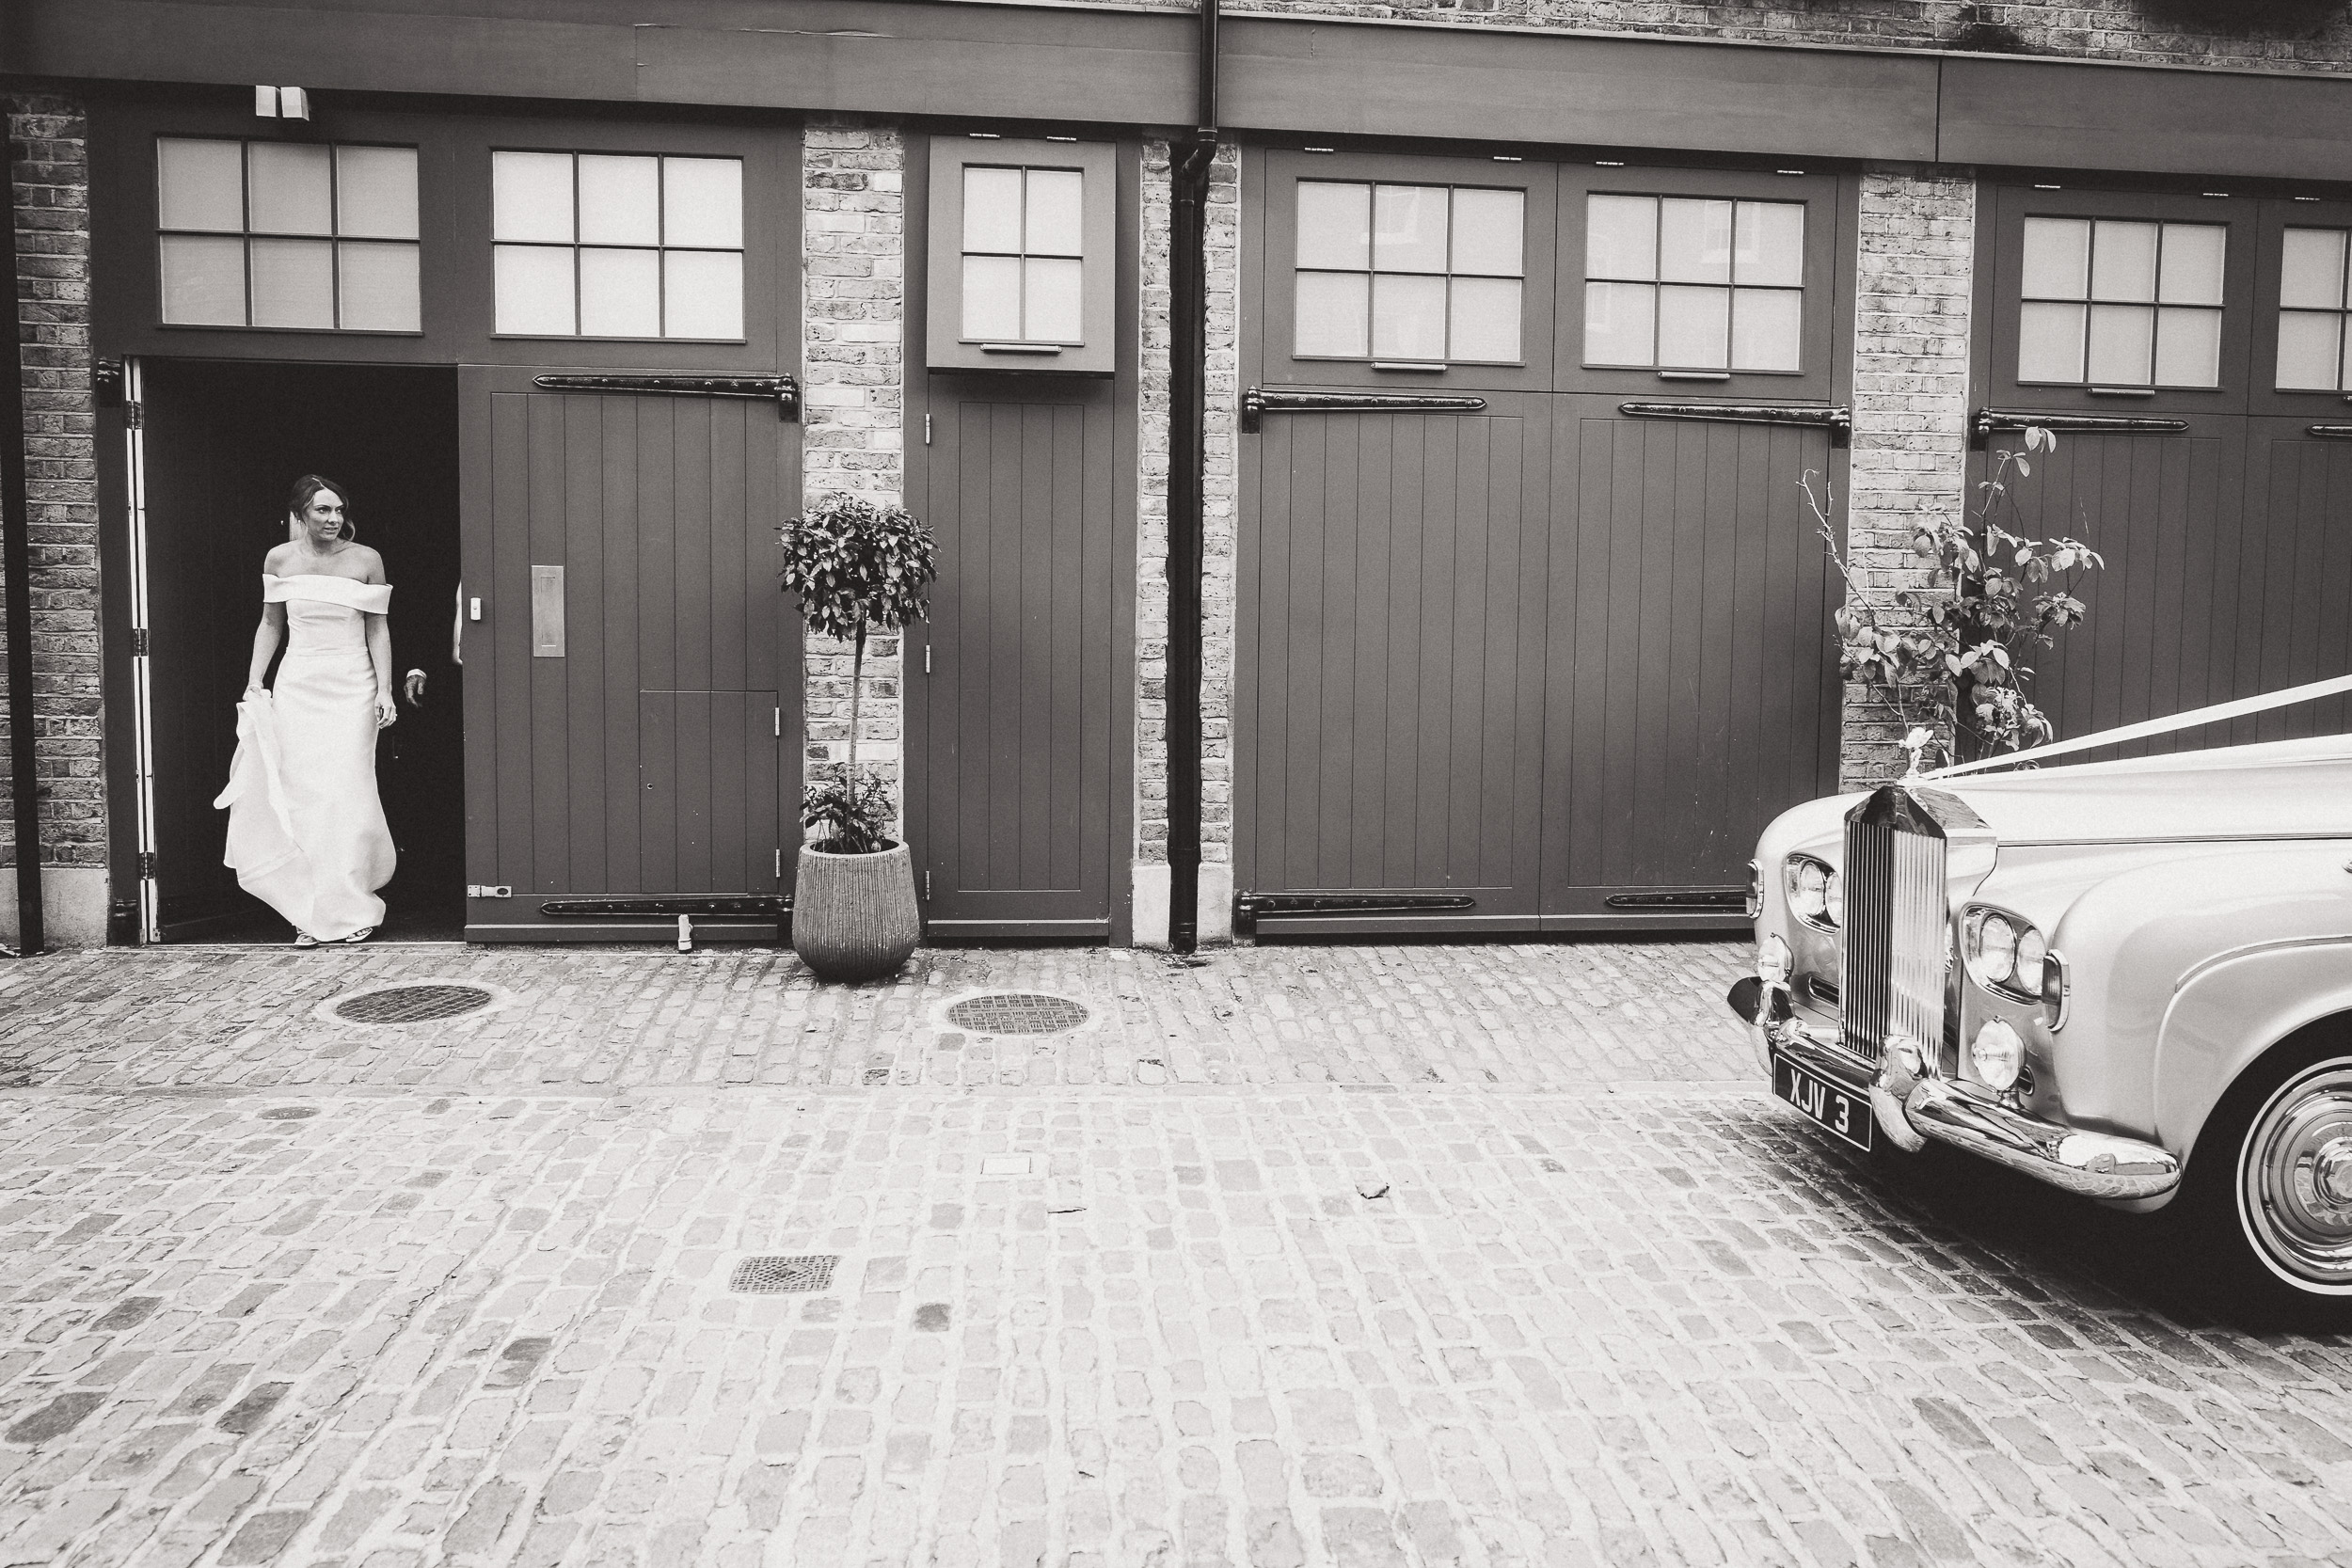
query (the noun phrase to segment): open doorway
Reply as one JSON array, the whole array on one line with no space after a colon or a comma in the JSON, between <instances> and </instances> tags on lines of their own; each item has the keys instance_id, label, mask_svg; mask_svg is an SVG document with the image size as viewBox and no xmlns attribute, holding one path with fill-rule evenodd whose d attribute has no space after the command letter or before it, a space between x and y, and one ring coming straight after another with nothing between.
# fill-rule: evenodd
<instances>
[{"instance_id":1,"label":"open doorway","mask_svg":"<svg viewBox=\"0 0 2352 1568\"><path fill-rule=\"evenodd\" d=\"M457 383L453 369L148 360L141 361L151 725L158 922L164 941L283 942L292 936L283 919L246 892L222 862L227 816L211 803L227 780L260 604L262 557L288 537L283 504L294 478L320 472L342 483L358 539L380 550L395 590L390 616L395 673L425 672L421 703L402 702L399 721L378 739L377 782L400 860L378 940L461 938L465 921L462 705L452 641L459 578Z\"/></svg>"}]
</instances>

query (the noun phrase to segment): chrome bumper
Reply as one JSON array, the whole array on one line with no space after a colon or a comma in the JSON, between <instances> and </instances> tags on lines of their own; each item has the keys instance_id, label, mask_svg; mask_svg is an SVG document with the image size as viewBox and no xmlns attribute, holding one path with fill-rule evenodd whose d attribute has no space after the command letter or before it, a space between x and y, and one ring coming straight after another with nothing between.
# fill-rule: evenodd
<instances>
[{"instance_id":1,"label":"chrome bumper","mask_svg":"<svg viewBox=\"0 0 2352 1568\"><path fill-rule=\"evenodd\" d=\"M1894 1050L1875 1069L1846 1052L1830 1032L1790 1015L1785 994L1756 996L1757 1012L1747 1015L1767 1049L1868 1101L1880 1132L1899 1148L1915 1151L1928 1139L1943 1142L2075 1195L2103 1199L2145 1199L2169 1193L2181 1179L2179 1159L2159 1146L2109 1134L2078 1131L2038 1118L2007 1105L1983 1086L1937 1075L1915 1076ZM1734 1011L1748 994L1744 983L1735 990Z\"/></svg>"}]
</instances>

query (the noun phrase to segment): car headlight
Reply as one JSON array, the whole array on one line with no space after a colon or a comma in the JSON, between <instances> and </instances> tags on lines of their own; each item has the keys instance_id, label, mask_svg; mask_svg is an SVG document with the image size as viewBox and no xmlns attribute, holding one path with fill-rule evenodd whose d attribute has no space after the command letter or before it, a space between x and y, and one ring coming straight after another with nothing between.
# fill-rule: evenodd
<instances>
[{"instance_id":1,"label":"car headlight","mask_svg":"<svg viewBox=\"0 0 2352 1568\"><path fill-rule=\"evenodd\" d=\"M2006 1090L2017 1082L2024 1065L2024 1048L2022 1039L2014 1028L2004 1021L1994 1019L1983 1023L1970 1047L1970 1060L1979 1080L1996 1091Z\"/></svg>"},{"instance_id":2,"label":"car headlight","mask_svg":"<svg viewBox=\"0 0 2352 1568\"><path fill-rule=\"evenodd\" d=\"M2006 911L1979 906L1969 908L1963 921L1963 956L1972 975L1982 985L2023 1001L2041 1001L2042 996L2044 969L2048 955L2046 940L2029 922Z\"/></svg>"},{"instance_id":3,"label":"car headlight","mask_svg":"<svg viewBox=\"0 0 2352 1568\"><path fill-rule=\"evenodd\" d=\"M1813 856L1797 854L1788 856L1784 864L1784 881L1791 912L1805 925L1823 930L1836 930L1843 911L1843 894L1841 880L1836 871L1824 862Z\"/></svg>"}]
</instances>

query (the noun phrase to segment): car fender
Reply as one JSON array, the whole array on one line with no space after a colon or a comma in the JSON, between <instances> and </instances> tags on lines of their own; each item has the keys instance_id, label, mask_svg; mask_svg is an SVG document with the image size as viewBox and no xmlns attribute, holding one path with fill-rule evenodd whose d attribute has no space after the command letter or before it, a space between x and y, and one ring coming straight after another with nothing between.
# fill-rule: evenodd
<instances>
[{"instance_id":1,"label":"car fender","mask_svg":"<svg viewBox=\"0 0 2352 1568\"><path fill-rule=\"evenodd\" d=\"M2185 977L2165 1014L2158 1051L2157 1127L2159 1141L2186 1161L2214 1107L2243 1073L2281 1039L2322 1019L2352 1013L2352 930L2274 941L2217 955Z\"/></svg>"}]
</instances>

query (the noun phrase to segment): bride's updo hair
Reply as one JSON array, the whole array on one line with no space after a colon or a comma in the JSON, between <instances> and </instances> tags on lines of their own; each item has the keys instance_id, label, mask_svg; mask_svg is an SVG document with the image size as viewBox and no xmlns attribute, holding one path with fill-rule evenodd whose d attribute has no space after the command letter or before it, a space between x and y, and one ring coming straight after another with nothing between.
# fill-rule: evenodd
<instances>
[{"instance_id":1,"label":"bride's updo hair","mask_svg":"<svg viewBox=\"0 0 2352 1568\"><path fill-rule=\"evenodd\" d=\"M307 474L295 481L290 493L286 510L291 524L298 524L301 515L314 497L323 491L332 491L344 502L345 517L339 536L347 540L356 539L356 530L351 519L351 494L342 483L319 474Z\"/></svg>"}]
</instances>

